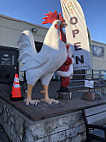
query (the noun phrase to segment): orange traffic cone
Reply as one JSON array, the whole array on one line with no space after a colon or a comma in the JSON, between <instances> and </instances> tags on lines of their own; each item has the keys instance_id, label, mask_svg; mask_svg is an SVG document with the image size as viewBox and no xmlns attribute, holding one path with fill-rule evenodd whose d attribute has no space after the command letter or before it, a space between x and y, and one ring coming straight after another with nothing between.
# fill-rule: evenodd
<instances>
[{"instance_id":1,"label":"orange traffic cone","mask_svg":"<svg viewBox=\"0 0 106 142\"><path fill-rule=\"evenodd\" d=\"M10 99L11 97L11 100L23 100L23 96L21 95L21 91L19 81L18 74L15 74L14 82L13 85L11 95Z\"/></svg>"}]
</instances>

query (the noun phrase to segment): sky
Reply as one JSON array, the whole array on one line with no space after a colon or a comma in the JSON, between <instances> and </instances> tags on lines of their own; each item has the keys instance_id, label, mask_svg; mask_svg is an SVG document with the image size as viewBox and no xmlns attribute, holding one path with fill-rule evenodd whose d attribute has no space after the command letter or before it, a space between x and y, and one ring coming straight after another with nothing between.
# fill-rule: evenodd
<instances>
[{"instance_id":1,"label":"sky","mask_svg":"<svg viewBox=\"0 0 106 142\"><path fill-rule=\"evenodd\" d=\"M0 14L2 14L11 17L21 20L29 22L35 24L42 25L43 19L41 18L45 17L44 13L48 13L49 11L54 12L56 9L58 13L62 12L61 6L60 4L60 0L0 0ZM91 36L92 40L93 40L104 43L106 44L106 0L78 0L83 10L85 17L87 26L88 26ZM47 24L45 25L42 26L48 27L51 26Z\"/></svg>"}]
</instances>

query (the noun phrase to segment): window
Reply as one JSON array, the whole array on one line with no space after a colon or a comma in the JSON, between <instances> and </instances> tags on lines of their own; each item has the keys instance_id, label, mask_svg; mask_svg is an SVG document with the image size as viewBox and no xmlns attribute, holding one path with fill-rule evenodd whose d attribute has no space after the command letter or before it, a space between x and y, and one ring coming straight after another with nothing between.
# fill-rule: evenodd
<instances>
[{"instance_id":1,"label":"window","mask_svg":"<svg viewBox=\"0 0 106 142\"><path fill-rule=\"evenodd\" d=\"M100 57L104 57L104 47L99 46L95 45L93 45L92 48L93 52L93 56Z\"/></svg>"},{"instance_id":2,"label":"window","mask_svg":"<svg viewBox=\"0 0 106 142\"><path fill-rule=\"evenodd\" d=\"M43 42L37 42L36 40L35 45L37 52L40 52L41 48L42 48Z\"/></svg>"}]
</instances>

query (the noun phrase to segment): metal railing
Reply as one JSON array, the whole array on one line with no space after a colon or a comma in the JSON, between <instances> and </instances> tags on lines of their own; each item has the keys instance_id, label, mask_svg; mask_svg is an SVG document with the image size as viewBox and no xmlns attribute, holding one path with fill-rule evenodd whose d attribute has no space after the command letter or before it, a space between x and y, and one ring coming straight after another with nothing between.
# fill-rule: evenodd
<instances>
[{"instance_id":1,"label":"metal railing","mask_svg":"<svg viewBox=\"0 0 106 142\"><path fill-rule=\"evenodd\" d=\"M79 74L81 73L73 74L73 76L71 80L74 81L80 81L82 80L78 79L76 78L78 77L82 78L79 76L83 76L82 79L83 77L82 81L86 80L95 80L93 81L100 80L98 81L106 80L106 70L85 70L85 73L81 74L83 73ZM75 76L76 79L74 79Z\"/></svg>"},{"instance_id":2,"label":"metal railing","mask_svg":"<svg viewBox=\"0 0 106 142\"><path fill-rule=\"evenodd\" d=\"M79 89L84 88L85 80L87 80L92 81L90 80L94 81L94 90L96 86L101 87L106 85L106 70L96 70L90 69L92 70L86 70L80 71L76 73L75 74L75 70L74 73L70 80L69 88L74 89ZM60 77L55 74L57 73L54 73L53 79L56 80L60 80Z\"/></svg>"},{"instance_id":3,"label":"metal railing","mask_svg":"<svg viewBox=\"0 0 106 142\"><path fill-rule=\"evenodd\" d=\"M73 74L73 77L71 78L69 88L73 88L76 89L80 88L84 88L85 80L87 80L92 81L90 80L94 81L94 90L96 86L97 87L102 87L106 86L106 70L85 70L85 73L82 74L78 73L80 74L76 73L78 74ZM80 79L76 79L79 78L80 77Z\"/></svg>"}]
</instances>

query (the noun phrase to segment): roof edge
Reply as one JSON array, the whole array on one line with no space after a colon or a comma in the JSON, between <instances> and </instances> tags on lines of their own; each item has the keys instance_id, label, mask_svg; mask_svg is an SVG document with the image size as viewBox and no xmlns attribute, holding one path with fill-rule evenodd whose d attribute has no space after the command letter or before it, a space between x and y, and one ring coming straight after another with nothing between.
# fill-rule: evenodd
<instances>
[{"instance_id":1,"label":"roof edge","mask_svg":"<svg viewBox=\"0 0 106 142\"><path fill-rule=\"evenodd\" d=\"M25 21L21 20L11 17L1 14L0 13L0 17L14 21L19 22L25 23L30 25L33 26L39 27L43 29L47 29L48 31L49 28L42 26L32 23Z\"/></svg>"},{"instance_id":2,"label":"roof edge","mask_svg":"<svg viewBox=\"0 0 106 142\"><path fill-rule=\"evenodd\" d=\"M103 43L98 41L92 40L93 43L100 44L106 46L106 43Z\"/></svg>"}]
</instances>

